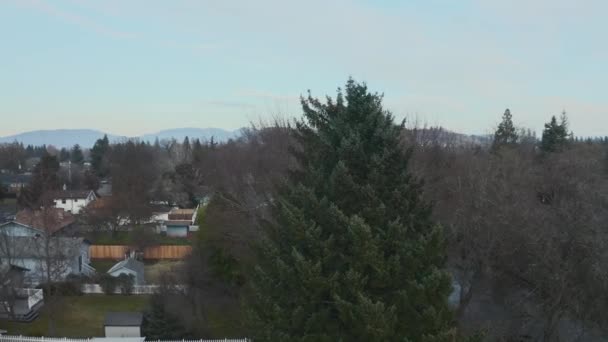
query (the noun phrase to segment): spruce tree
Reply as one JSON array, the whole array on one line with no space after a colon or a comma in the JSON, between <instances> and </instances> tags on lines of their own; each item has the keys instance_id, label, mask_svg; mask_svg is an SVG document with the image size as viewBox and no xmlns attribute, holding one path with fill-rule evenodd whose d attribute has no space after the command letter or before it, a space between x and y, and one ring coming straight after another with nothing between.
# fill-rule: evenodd
<instances>
[{"instance_id":1,"label":"spruce tree","mask_svg":"<svg viewBox=\"0 0 608 342\"><path fill-rule=\"evenodd\" d=\"M72 163L77 164L82 164L84 161L84 156L82 151L79 145L77 144L75 145L74 145L70 153L70 158Z\"/></svg>"},{"instance_id":2,"label":"spruce tree","mask_svg":"<svg viewBox=\"0 0 608 342\"><path fill-rule=\"evenodd\" d=\"M105 177L108 173L108 167L105 165L104 160L110 148L109 144L109 140L106 134L102 139L98 139L95 143L91 150L90 154L91 160L91 167L99 177Z\"/></svg>"},{"instance_id":3,"label":"spruce tree","mask_svg":"<svg viewBox=\"0 0 608 342\"><path fill-rule=\"evenodd\" d=\"M172 340L187 339L191 337L191 335L181 323L179 318L168 312L166 309L161 295L157 294L151 297L150 306L144 313L144 317L142 327L142 335L146 337L149 340Z\"/></svg>"},{"instance_id":4,"label":"spruce tree","mask_svg":"<svg viewBox=\"0 0 608 342\"><path fill-rule=\"evenodd\" d=\"M545 124L545 127L543 131L541 143L541 150L546 153L551 152L557 152L562 150L567 144L569 140L568 125L565 111L564 113L563 111L560 124L558 123L556 117L552 115L551 121Z\"/></svg>"},{"instance_id":5,"label":"spruce tree","mask_svg":"<svg viewBox=\"0 0 608 342\"><path fill-rule=\"evenodd\" d=\"M61 162L65 162L69 160L70 158L70 153L66 148L62 148L59 153L59 161Z\"/></svg>"},{"instance_id":6,"label":"spruce tree","mask_svg":"<svg viewBox=\"0 0 608 342\"><path fill-rule=\"evenodd\" d=\"M325 104L309 95L302 101L305 118L296 125L296 137L301 148L292 152L299 163L299 169L291 173L289 180L273 203L273 221L267 223L267 236L261 248L260 259L252 277L249 313L255 339L264 341L446 341L450 332L451 313L447 305L447 298L451 290L449 275L444 271L445 249L442 230L431 221L431 206L421 198L421 183L407 171L411 153L400 144L404 125L396 125L392 115L382 107L382 96L368 92L367 86L350 79L343 93L340 89L335 100L328 98Z\"/></svg>"},{"instance_id":7,"label":"spruce tree","mask_svg":"<svg viewBox=\"0 0 608 342\"><path fill-rule=\"evenodd\" d=\"M496 150L502 147L515 145L518 141L518 135L515 126L513 125L512 116L510 110L506 109L503 115L502 120L495 132L494 137L493 145L493 149Z\"/></svg>"}]
</instances>

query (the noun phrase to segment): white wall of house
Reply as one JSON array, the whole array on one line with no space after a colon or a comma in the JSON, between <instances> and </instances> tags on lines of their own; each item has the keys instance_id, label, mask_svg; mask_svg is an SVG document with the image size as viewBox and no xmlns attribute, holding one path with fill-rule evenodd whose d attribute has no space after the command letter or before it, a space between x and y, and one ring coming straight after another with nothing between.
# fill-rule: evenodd
<instances>
[{"instance_id":1,"label":"white wall of house","mask_svg":"<svg viewBox=\"0 0 608 342\"><path fill-rule=\"evenodd\" d=\"M63 254L60 259L54 259L49 262L44 258L40 257L46 254L43 250L45 247L43 233L36 229L32 228L13 222L7 224L0 226L0 233L6 236L0 236L0 261L5 262L28 269L24 275L25 280L28 284L37 285L48 280L47 267L50 263L50 274L52 282L62 280L70 274L83 274L82 264L90 264L89 249L89 244L82 242L76 252L72 255ZM31 237L33 246L39 246L40 253L26 257L19 257L18 255L21 251L11 243L11 237L19 237L17 238Z\"/></svg>"},{"instance_id":2,"label":"white wall of house","mask_svg":"<svg viewBox=\"0 0 608 342\"><path fill-rule=\"evenodd\" d=\"M24 281L28 284L35 286L45 282L48 280L47 269L47 263L45 259L29 258L14 258L11 262L11 264L28 269L25 273L24 277ZM55 260L50 263L50 275L52 281L59 281L65 279L70 274L79 274L78 269L78 263L77 259L72 259L59 261Z\"/></svg>"},{"instance_id":3,"label":"white wall of house","mask_svg":"<svg viewBox=\"0 0 608 342\"><path fill-rule=\"evenodd\" d=\"M56 208L60 208L70 213L77 214L88 205L91 201L87 199L77 198L79 199L55 199L54 202Z\"/></svg>"},{"instance_id":4,"label":"white wall of house","mask_svg":"<svg viewBox=\"0 0 608 342\"><path fill-rule=\"evenodd\" d=\"M141 337L141 331L139 326L132 326L134 327L126 326L104 326L105 337Z\"/></svg>"},{"instance_id":5,"label":"white wall of house","mask_svg":"<svg viewBox=\"0 0 608 342\"><path fill-rule=\"evenodd\" d=\"M174 237L186 237L188 236L189 226L167 226L166 228L166 232L167 236Z\"/></svg>"}]
</instances>

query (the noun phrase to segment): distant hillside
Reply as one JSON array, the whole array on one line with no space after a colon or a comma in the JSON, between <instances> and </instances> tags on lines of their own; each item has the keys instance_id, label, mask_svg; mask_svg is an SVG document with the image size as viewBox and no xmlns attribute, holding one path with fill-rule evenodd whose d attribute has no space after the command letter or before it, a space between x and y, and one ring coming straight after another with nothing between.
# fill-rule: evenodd
<instances>
[{"instance_id":1,"label":"distant hillside","mask_svg":"<svg viewBox=\"0 0 608 342\"><path fill-rule=\"evenodd\" d=\"M52 145L59 148L64 147L70 147L76 144L78 144L86 148L92 147L96 140L103 137L105 133L101 131L86 129L60 129L56 130L42 130L26 132L15 135L3 137L0 137L0 143L11 143L15 141L23 143L25 145ZM111 140L121 139L123 137L108 134L108 138Z\"/></svg>"},{"instance_id":2,"label":"distant hillside","mask_svg":"<svg viewBox=\"0 0 608 342\"><path fill-rule=\"evenodd\" d=\"M240 130L231 131L218 128L178 128L176 129L167 129L156 133L144 135L138 138L144 141L154 142L157 137L160 141L165 140L175 139L180 142L187 136L191 139L210 140L212 136L215 141L222 142L238 137L240 134Z\"/></svg>"},{"instance_id":3,"label":"distant hillside","mask_svg":"<svg viewBox=\"0 0 608 342\"><path fill-rule=\"evenodd\" d=\"M101 131L88 129L58 129L56 130L41 130L26 132L10 136L0 137L0 143L11 143L16 141L28 145L52 145L58 148L67 147L71 147L76 144L88 149L93 146L96 140L103 137L105 133ZM241 130L232 131L216 128L179 128L165 130L152 134L147 134L137 137L132 137L145 141L153 142L157 138L160 140L168 140L173 138L180 142L187 136L191 138L198 138L202 140L208 140L212 137L219 142L227 141L228 139L238 137ZM123 141L129 137L115 135L111 134L107 134L110 142Z\"/></svg>"},{"instance_id":4,"label":"distant hillside","mask_svg":"<svg viewBox=\"0 0 608 342\"><path fill-rule=\"evenodd\" d=\"M442 145L451 145L455 146L472 145L486 146L492 143L492 136L484 135L469 135L455 132L439 127L429 127L431 128L413 129L414 130L408 129L407 134L414 136L418 144L425 145L439 143Z\"/></svg>"}]
</instances>

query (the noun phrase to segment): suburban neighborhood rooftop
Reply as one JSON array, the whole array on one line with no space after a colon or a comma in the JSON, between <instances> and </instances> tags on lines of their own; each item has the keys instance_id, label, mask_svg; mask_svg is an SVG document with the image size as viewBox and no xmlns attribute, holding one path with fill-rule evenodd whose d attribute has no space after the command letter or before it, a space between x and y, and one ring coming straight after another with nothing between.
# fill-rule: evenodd
<instances>
[{"instance_id":1,"label":"suburban neighborhood rooftop","mask_svg":"<svg viewBox=\"0 0 608 342\"><path fill-rule=\"evenodd\" d=\"M137 326L141 325L143 318L142 313L138 312L108 312L105 317L104 326Z\"/></svg>"}]
</instances>

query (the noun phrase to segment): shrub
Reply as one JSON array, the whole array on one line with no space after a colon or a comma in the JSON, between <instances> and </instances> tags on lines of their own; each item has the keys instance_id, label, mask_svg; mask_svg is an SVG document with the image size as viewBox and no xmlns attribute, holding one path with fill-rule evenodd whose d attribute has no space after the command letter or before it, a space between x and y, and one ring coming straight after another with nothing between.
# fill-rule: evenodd
<instances>
[{"instance_id":1,"label":"shrub","mask_svg":"<svg viewBox=\"0 0 608 342\"><path fill-rule=\"evenodd\" d=\"M73 276L68 276L65 281L46 283L42 283L36 287L43 290L45 296L55 295L60 296L77 296L82 295L81 286L82 283L79 277Z\"/></svg>"},{"instance_id":2,"label":"shrub","mask_svg":"<svg viewBox=\"0 0 608 342\"><path fill-rule=\"evenodd\" d=\"M108 274L103 274L99 277L98 281L103 291L106 295L111 295L115 294L115 292L117 285L117 279L114 277Z\"/></svg>"},{"instance_id":3,"label":"shrub","mask_svg":"<svg viewBox=\"0 0 608 342\"><path fill-rule=\"evenodd\" d=\"M116 278L118 286L120 289L122 294L127 295L131 295L133 292L134 287L135 279L133 275L128 275L124 273L120 274L118 278Z\"/></svg>"}]
</instances>

